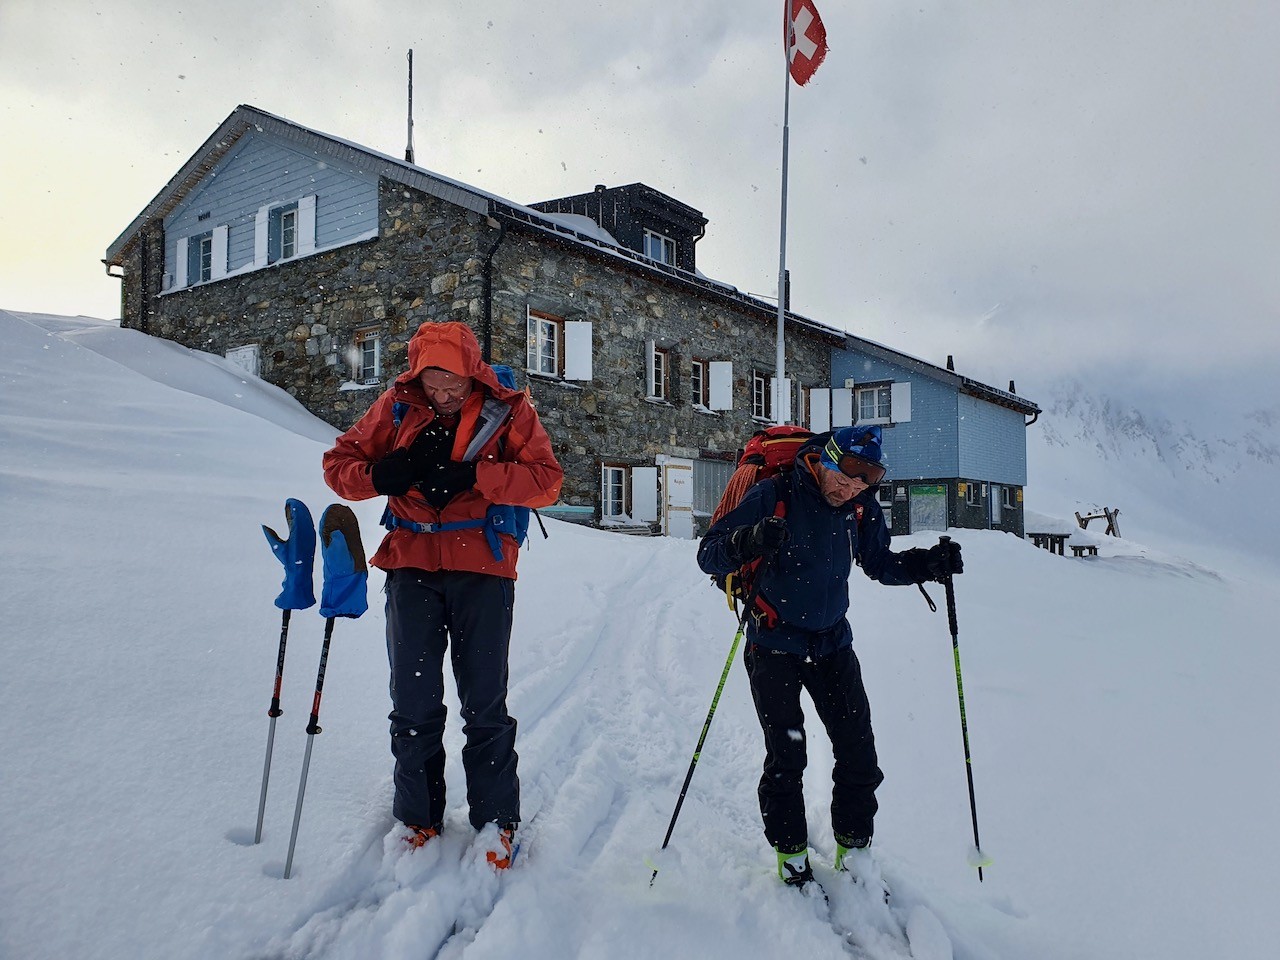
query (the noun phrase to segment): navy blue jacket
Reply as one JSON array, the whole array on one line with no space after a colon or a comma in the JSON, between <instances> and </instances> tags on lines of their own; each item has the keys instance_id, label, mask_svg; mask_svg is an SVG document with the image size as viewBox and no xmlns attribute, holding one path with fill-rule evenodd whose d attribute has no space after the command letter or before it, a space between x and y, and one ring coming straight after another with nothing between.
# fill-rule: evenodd
<instances>
[{"instance_id":1,"label":"navy blue jacket","mask_svg":"<svg viewBox=\"0 0 1280 960\"><path fill-rule=\"evenodd\" d=\"M927 551L917 548L896 553L889 548L890 538L880 506L869 489L840 507L831 507L819 492L817 482L801 458L820 449L812 440L800 450L793 471L759 482L748 491L739 505L711 527L698 548L698 564L704 572L720 577L736 571L741 565L729 542L733 531L775 514L780 484L787 485L783 496L788 500L785 521L790 535L773 562L759 572L761 597L778 612L778 623L773 630L749 617L747 639L764 647L814 657L825 656L852 644L852 633L846 617L849 605L848 582L855 560L868 577L888 585L910 585L930 580L925 564Z\"/></svg>"}]
</instances>

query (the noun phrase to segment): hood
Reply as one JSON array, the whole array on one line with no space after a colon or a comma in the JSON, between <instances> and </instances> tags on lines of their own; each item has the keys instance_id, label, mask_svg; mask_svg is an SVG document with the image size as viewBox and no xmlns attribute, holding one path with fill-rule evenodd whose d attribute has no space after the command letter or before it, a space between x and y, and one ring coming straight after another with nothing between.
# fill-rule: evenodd
<instances>
[{"instance_id":1,"label":"hood","mask_svg":"<svg viewBox=\"0 0 1280 960\"><path fill-rule=\"evenodd\" d=\"M460 376L472 377L496 392L506 392L500 385L492 368L485 362L476 336L467 324L460 322L437 322L427 321L421 325L408 344L409 370L396 379L398 383L407 384L416 380L427 368L438 368Z\"/></svg>"}]
</instances>

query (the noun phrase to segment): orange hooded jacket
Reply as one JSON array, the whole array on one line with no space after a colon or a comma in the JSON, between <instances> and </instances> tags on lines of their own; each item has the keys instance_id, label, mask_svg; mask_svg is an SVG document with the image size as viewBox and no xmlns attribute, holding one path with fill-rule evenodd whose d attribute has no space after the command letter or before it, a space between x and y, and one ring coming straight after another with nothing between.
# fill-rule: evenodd
<instances>
[{"instance_id":1,"label":"orange hooded jacket","mask_svg":"<svg viewBox=\"0 0 1280 960\"><path fill-rule=\"evenodd\" d=\"M442 510L435 510L414 487L404 496L389 498L389 508L396 517L422 523L447 523L484 517L491 504L539 508L557 501L564 474L552 451L550 441L525 393L502 387L491 367L483 361L479 344L469 326L458 322L424 322L408 345L409 367L323 457L325 481L343 499L359 501L377 497L370 474L371 466L393 450L408 447L435 415L418 380L424 369L438 368L476 381L461 410L451 459L461 462L476 435L482 407L489 397L506 407L500 427L472 457L477 464L475 487L457 494ZM503 560L496 561L482 527L429 533L396 528L387 534L370 562L381 569L464 570L515 579L518 547L513 537L501 533ZM403 402L405 411L398 429L394 422L392 406Z\"/></svg>"}]
</instances>

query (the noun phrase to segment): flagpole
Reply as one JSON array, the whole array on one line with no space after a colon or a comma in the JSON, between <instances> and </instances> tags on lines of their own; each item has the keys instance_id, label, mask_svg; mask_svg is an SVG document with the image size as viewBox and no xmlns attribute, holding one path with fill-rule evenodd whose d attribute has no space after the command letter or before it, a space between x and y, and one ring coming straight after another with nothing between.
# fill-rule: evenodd
<instances>
[{"instance_id":1,"label":"flagpole","mask_svg":"<svg viewBox=\"0 0 1280 960\"><path fill-rule=\"evenodd\" d=\"M777 423L784 423L791 418L783 418L783 393L785 374L784 326L786 306L786 258L789 122L790 56L794 38L790 6L791 0L784 0L784 21L787 25L786 41L784 45L784 120L782 138L781 200L776 345L776 367L774 397L774 418Z\"/></svg>"}]
</instances>

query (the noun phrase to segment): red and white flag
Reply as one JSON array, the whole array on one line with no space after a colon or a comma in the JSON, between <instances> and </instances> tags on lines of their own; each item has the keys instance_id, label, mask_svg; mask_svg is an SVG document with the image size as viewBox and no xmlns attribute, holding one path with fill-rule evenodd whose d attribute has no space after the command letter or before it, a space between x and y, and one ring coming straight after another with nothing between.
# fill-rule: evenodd
<instances>
[{"instance_id":1,"label":"red and white flag","mask_svg":"<svg viewBox=\"0 0 1280 960\"><path fill-rule=\"evenodd\" d=\"M787 0L787 14L784 20L784 41L786 45L790 74L797 84L803 86L810 80L827 55L828 47L825 28L812 0Z\"/></svg>"}]
</instances>

